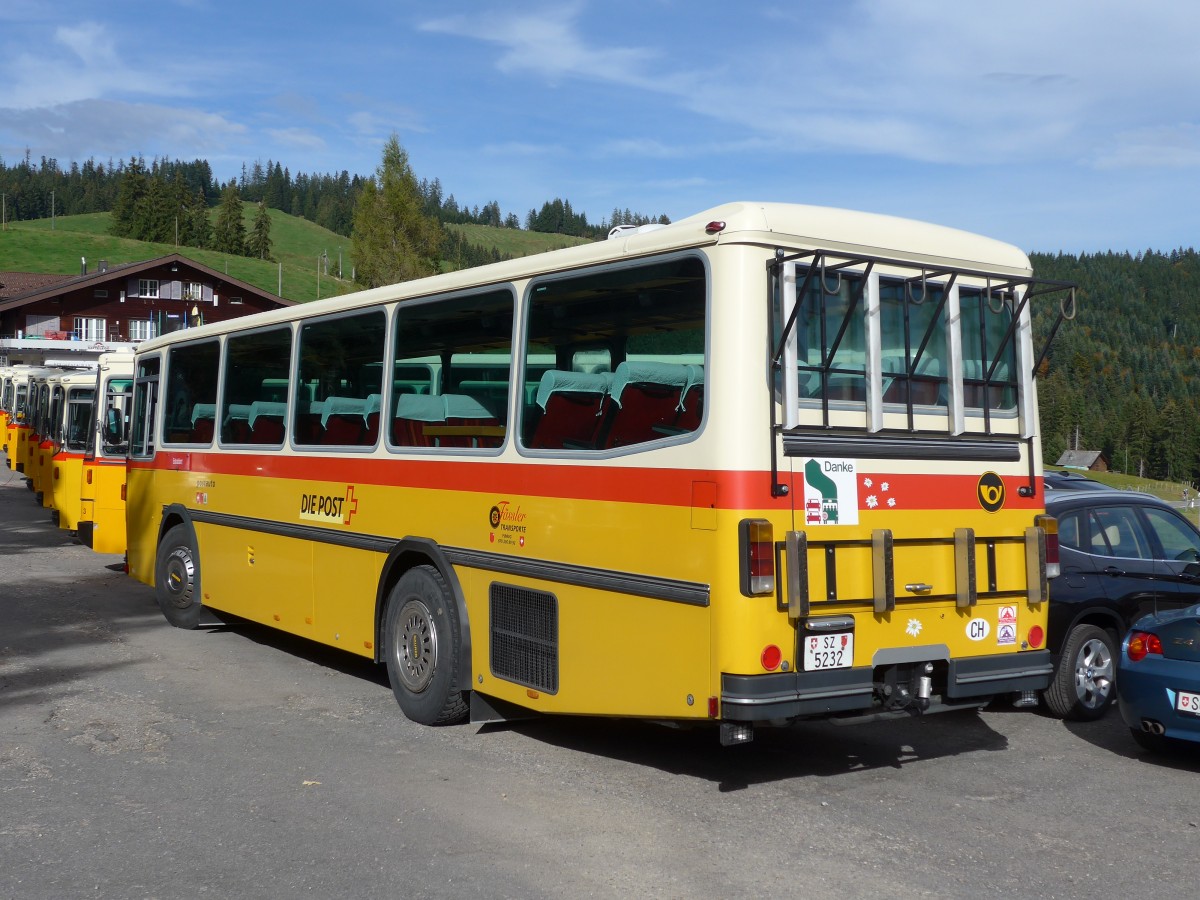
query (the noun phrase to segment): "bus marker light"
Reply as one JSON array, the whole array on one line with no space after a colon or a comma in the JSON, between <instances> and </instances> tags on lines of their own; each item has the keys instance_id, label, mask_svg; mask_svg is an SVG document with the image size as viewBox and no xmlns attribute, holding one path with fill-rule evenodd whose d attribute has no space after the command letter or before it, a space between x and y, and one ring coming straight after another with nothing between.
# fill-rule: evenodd
<instances>
[{"instance_id":1,"label":"bus marker light","mask_svg":"<svg viewBox=\"0 0 1200 900\"><path fill-rule=\"evenodd\" d=\"M278 614L274 614L273 617L276 622L281 621L281 616Z\"/></svg>"},{"instance_id":2,"label":"bus marker light","mask_svg":"<svg viewBox=\"0 0 1200 900\"><path fill-rule=\"evenodd\" d=\"M1060 559L1058 529L1058 522L1053 516L1045 515L1035 516L1035 524L1043 529L1045 533L1045 547L1046 575L1047 579L1056 578L1060 573Z\"/></svg>"},{"instance_id":3,"label":"bus marker light","mask_svg":"<svg viewBox=\"0 0 1200 900\"><path fill-rule=\"evenodd\" d=\"M768 671L774 671L779 668L782 661L782 652L778 646L772 645L768 645L763 650L761 654L761 663L763 668Z\"/></svg>"},{"instance_id":4,"label":"bus marker light","mask_svg":"<svg viewBox=\"0 0 1200 900\"><path fill-rule=\"evenodd\" d=\"M364 641L364 648L369 650L373 649L373 642L369 641ZM311 619L309 623L311 624Z\"/></svg>"},{"instance_id":5,"label":"bus marker light","mask_svg":"<svg viewBox=\"0 0 1200 900\"><path fill-rule=\"evenodd\" d=\"M726 226L726 222L722 221L710 221L705 227L705 232L708 234L715 234L724 230Z\"/></svg>"},{"instance_id":6,"label":"bus marker light","mask_svg":"<svg viewBox=\"0 0 1200 900\"><path fill-rule=\"evenodd\" d=\"M772 526L770 522L760 519L747 519L741 521L739 531L741 558L740 576L742 593L747 596L770 594L775 590L775 552Z\"/></svg>"},{"instance_id":7,"label":"bus marker light","mask_svg":"<svg viewBox=\"0 0 1200 900\"><path fill-rule=\"evenodd\" d=\"M93 473L91 469L89 469L86 474L86 478L87 484L91 485L93 480Z\"/></svg>"},{"instance_id":8,"label":"bus marker light","mask_svg":"<svg viewBox=\"0 0 1200 900\"><path fill-rule=\"evenodd\" d=\"M538 691L531 689L527 689L526 693L529 698L534 699L540 699L540 694Z\"/></svg>"}]
</instances>

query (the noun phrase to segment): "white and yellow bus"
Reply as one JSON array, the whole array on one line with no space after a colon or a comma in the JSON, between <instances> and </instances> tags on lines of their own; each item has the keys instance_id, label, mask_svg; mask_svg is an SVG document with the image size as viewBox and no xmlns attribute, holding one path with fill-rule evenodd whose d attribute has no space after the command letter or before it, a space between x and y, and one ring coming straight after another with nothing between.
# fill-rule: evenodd
<instances>
[{"instance_id":1,"label":"white and yellow bus","mask_svg":"<svg viewBox=\"0 0 1200 900\"><path fill-rule=\"evenodd\" d=\"M133 379L133 354L129 352L112 352L99 356L93 388L95 399L92 409L93 416L83 457L80 491L80 511L76 531L82 543L99 553L122 554L126 549L125 509L127 434Z\"/></svg>"},{"instance_id":2,"label":"white and yellow bus","mask_svg":"<svg viewBox=\"0 0 1200 900\"><path fill-rule=\"evenodd\" d=\"M170 623L194 628L206 606L383 662L403 712L424 724L551 713L718 723L724 744L749 740L755 726L819 716L874 717L969 707L1046 688L1053 670L1045 642L1048 573L1057 563L1052 521L1044 517L1029 304L1064 286L1038 282L1021 250L989 239L916 221L795 205L738 203L661 227L615 230L607 241L274 311L146 341L136 353L128 480L128 571L151 586Z\"/></svg>"},{"instance_id":3,"label":"white and yellow bus","mask_svg":"<svg viewBox=\"0 0 1200 900\"><path fill-rule=\"evenodd\" d=\"M52 517L60 528L70 531L77 530L79 520L83 461L91 428L96 376L91 370L74 370L51 379L51 418L48 437L52 449L49 461L49 472L43 487L43 505L50 508Z\"/></svg>"}]
</instances>

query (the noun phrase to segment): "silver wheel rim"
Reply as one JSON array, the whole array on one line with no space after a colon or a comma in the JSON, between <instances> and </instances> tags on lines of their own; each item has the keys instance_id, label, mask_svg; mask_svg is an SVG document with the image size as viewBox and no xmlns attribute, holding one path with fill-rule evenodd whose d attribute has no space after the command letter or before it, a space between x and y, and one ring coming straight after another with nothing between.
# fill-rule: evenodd
<instances>
[{"instance_id":1,"label":"silver wheel rim","mask_svg":"<svg viewBox=\"0 0 1200 900\"><path fill-rule=\"evenodd\" d=\"M195 565L189 548L180 546L172 549L167 558L164 569L163 586L172 605L181 609L189 607L194 599L194 581Z\"/></svg>"},{"instance_id":2,"label":"silver wheel rim","mask_svg":"<svg viewBox=\"0 0 1200 900\"><path fill-rule=\"evenodd\" d=\"M1097 638L1092 638L1085 642L1077 654L1075 670L1075 684L1076 694L1081 704L1087 708L1094 710L1100 708L1107 702L1113 687L1114 661L1111 651L1105 642Z\"/></svg>"},{"instance_id":3,"label":"silver wheel rim","mask_svg":"<svg viewBox=\"0 0 1200 900\"><path fill-rule=\"evenodd\" d=\"M420 693L428 687L436 669L438 648L437 633L430 610L420 599L410 599L404 604L398 616L393 651L399 677L405 688L414 693Z\"/></svg>"}]
</instances>

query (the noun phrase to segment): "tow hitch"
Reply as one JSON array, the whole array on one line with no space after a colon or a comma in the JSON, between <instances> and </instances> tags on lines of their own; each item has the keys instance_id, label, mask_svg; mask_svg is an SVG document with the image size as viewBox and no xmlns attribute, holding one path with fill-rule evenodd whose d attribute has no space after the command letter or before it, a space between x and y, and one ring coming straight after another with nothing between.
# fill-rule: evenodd
<instances>
[{"instance_id":1,"label":"tow hitch","mask_svg":"<svg viewBox=\"0 0 1200 900\"><path fill-rule=\"evenodd\" d=\"M920 715L929 709L932 690L932 675L935 667L932 662L895 665L884 667L879 671L883 678L875 683L875 693L885 711L904 711L914 715Z\"/></svg>"}]
</instances>

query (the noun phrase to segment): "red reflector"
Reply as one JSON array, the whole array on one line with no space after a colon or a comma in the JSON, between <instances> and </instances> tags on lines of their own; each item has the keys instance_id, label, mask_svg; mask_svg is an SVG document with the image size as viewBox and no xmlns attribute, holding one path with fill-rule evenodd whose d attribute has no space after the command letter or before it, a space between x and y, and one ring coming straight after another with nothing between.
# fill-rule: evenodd
<instances>
[{"instance_id":1,"label":"red reflector","mask_svg":"<svg viewBox=\"0 0 1200 900\"><path fill-rule=\"evenodd\" d=\"M1159 637L1153 634L1135 631L1131 633L1128 641L1126 653L1130 661L1137 662L1152 654L1161 656L1163 649Z\"/></svg>"},{"instance_id":2,"label":"red reflector","mask_svg":"<svg viewBox=\"0 0 1200 900\"><path fill-rule=\"evenodd\" d=\"M1041 626L1035 625L1028 631L1028 642L1030 646L1035 649L1041 647L1045 637L1044 632Z\"/></svg>"},{"instance_id":3,"label":"red reflector","mask_svg":"<svg viewBox=\"0 0 1200 900\"><path fill-rule=\"evenodd\" d=\"M708 699L708 716L711 718L717 718L719 713L719 702L717 696L710 696Z\"/></svg>"},{"instance_id":4,"label":"red reflector","mask_svg":"<svg viewBox=\"0 0 1200 900\"><path fill-rule=\"evenodd\" d=\"M710 221L705 227L706 234L715 234L724 230L726 226L726 222L722 221Z\"/></svg>"},{"instance_id":5,"label":"red reflector","mask_svg":"<svg viewBox=\"0 0 1200 900\"><path fill-rule=\"evenodd\" d=\"M763 668L768 671L774 671L780 666L782 659L782 652L778 646L772 645L768 645L763 650L761 656L761 663Z\"/></svg>"}]
</instances>

